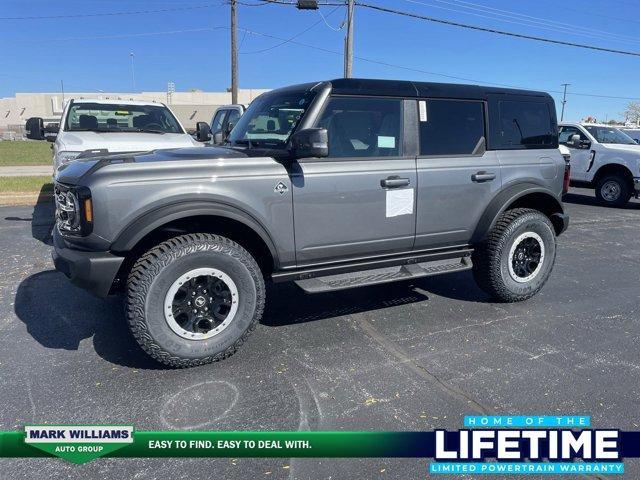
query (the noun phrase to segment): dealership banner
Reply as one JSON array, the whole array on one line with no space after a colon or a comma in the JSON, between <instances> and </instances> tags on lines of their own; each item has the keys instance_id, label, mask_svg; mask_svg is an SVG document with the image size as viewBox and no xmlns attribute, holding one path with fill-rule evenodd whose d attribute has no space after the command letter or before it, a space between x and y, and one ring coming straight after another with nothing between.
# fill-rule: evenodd
<instances>
[{"instance_id":1,"label":"dealership banner","mask_svg":"<svg viewBox=\"0 0 640 480\"><path fill-rule=\"evenodd\" d=\"M461 474L465 473L488 474L624 474L623 458L640 458L640 432L590 428L590 416L469 416L464 419L464 428L459 430L440 430L417 432L301 431L274 432L258 431L136 431L133 426L95 425L28 425L21 431L0 431L0 458L32 457L59 457L74 463L83 463L102 457L137 458L182 457L186 458L227 457L342 458L387 457L418 458L431 459L427 470L432 474Z\"/></svg>"}]
</instances>

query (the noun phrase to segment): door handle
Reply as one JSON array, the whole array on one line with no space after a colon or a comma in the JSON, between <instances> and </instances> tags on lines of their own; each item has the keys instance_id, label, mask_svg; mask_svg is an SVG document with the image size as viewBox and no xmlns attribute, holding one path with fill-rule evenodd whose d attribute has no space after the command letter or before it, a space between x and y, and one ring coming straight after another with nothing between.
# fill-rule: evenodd
<instances>
[{"instance_id":1,"label":"door handle","mask_svg":"<svg viewBox=\"0 0 640 480\"><path fill-rule=\"evenodd\" d=\"M496 178L496 174L489 172L481 171L472 175L472 181L478 183L486 182L494 180Z\"/></svg>"},{"instance_id":2,"label":"door handle","mask_svg":"<svg viewBox=\"0 0 640 480\"><path fill-rule=\"evenodd\" d=\"M380 181L381 188L397 188L407 186L411 183L409 178L402 178L395 176L386 178Z\"/></svg>"}]
</instances>

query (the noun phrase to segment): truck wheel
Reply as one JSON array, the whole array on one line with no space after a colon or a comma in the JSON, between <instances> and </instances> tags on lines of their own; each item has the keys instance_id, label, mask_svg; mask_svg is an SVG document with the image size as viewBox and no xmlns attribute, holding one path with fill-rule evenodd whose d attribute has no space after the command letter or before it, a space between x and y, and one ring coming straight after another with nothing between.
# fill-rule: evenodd
<instances>
[{"instance_id":1,"label":"truck wheel","mask_svg":"<svg viewBox=\"0 0 640 480\"><path fill-rule=\"evenodd\" d=\"M176 367L189 367L218 361L233 354L255 327L262 314L265 300L265 290L263 276L254 258L237 243L221 236L209 234L189 234L169 239L145 253L134 265L128 278L126 305L126 315L133 335L144 350L159 362Z\"/></svg>"},{"instance_id":2,"label":"truck wheel","mask_svg":"<svg viewBox=\"0 0 640 480\"><path fill-rule=\"evenodd\" d=\"M526 300L539 292L548 279L554 265L556 252L556 237L552 224L544 214L532 209L518 208L503 213L489 233L486 240L476 247L472 256L474 278L482 289L496 299L503 302L514 302Z\"/></svg>"},{"instance_id":3,"label":"truck wheel","mask_svg":"<svg viewBox=\"0 0 640 480\"><path fill-rule=\"evenodd\" d=\"M605 175L596 182L596 197L604 205L615 207L621 207L627 204L631 197L632 193L629 183L622 175L616 174L612 174L608 175Z\"/></svg>"}]
</instances>

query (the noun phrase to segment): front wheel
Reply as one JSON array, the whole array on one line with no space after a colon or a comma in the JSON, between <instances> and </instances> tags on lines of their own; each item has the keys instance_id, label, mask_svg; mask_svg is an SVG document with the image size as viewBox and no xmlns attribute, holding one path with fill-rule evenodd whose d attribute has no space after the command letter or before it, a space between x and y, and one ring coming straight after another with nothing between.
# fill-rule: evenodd
<instances>
[{"instance_id":1,"label":"front wheel","mask_svg":"<svg viewBox=\"0 0 640 480\"><path fill-rule=\"evenodd\" d=\"M262 314L265 298L265 288L261 271L252 256L238 244L224 237L208 234L188 234L170 239L151 249L136 262L128 278L126 314L131 331L140 345L150 356L164 364L177 367L188 367L217 361L233 354L255 327Z\"/></svg>"},{"instance_id":2,"label":"front wheel","mask_svg":"<svg viewBox=\"0 0 640 480\"><path fill-rule=\"evenodd\" d=\"M627 180L622 175L616 174L612 174L610 175L605 175L596 182L596 198L604 205L615 207L622 207L628 203L632 195L632 189Z\"/></svg>"},{"instance_id":3,"label":"front wheel","mask_svg":"<svg viewBox=\"0 0 640 480\"><path fill-rule=\"evenodd\" d=\"M474 278L482 289L496 299L503 302L514 302L526 300L539 292L548 279L554 266L556 251L556 238L553 226L545 215L535 210L522 208L510 210L501 215L484 242L477 246L472 256Z\"/></svg>"}]
</instances>

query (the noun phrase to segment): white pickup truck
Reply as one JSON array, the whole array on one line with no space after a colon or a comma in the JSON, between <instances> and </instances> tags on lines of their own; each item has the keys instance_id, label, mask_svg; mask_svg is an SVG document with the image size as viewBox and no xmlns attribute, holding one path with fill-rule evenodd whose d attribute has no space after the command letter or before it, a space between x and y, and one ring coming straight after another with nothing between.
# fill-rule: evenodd
<instances>
[{"instance_id":1,"label":"white pickup truck","mask_svg":"<svg viewBox=\"0 0 640 480\"><path fill-rule=\"evenodd\" d=\"M78 156L83 155L129 152L140 152L164 149L203 146L188 134L168 107L162 103L126 100L82 99L72 99L65 106L58 131L44 127L42 119L37 117L29 118L26 125L27 138L54 142L53 147L54 173L63 165L75 160Z\"/></svg>"},{"instance_id":2,"label":"white pickup truck","mask_svg":"<svg viewBox=\"0 0 640 480\"><path fill-rule=\"evenodd\" d=\"M618 128L609 125L572 123L561 123L559 127L559 143L569 148L571 153L571 184L575 186L591 188L595 189L596 196L602 204L619 207L625 205L634 195L637 199L640 193L640 146L628 135Z\"/></svg>"}]
</instances>

